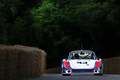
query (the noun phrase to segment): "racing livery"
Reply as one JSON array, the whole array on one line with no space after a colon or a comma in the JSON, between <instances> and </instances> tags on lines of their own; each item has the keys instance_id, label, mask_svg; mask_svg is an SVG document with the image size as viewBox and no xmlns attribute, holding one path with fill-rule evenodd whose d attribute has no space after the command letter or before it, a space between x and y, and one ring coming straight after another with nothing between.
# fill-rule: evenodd
<instances>
[{"instance_id":1,"label":"racing livery","mask_svg":"<svg viewBox=\"0 0 120 80\"><path fill-rule=\"evenodd\" d=\"M71 51L69 54L68 59L63 59L62 62L62 75L64 76L72 74L89 74L100 75L104 74L101 72L103 72L102 67L102 59L98 59L93 51L87 50L77 50L75 51Z\"/></svg>"}]
</instances>

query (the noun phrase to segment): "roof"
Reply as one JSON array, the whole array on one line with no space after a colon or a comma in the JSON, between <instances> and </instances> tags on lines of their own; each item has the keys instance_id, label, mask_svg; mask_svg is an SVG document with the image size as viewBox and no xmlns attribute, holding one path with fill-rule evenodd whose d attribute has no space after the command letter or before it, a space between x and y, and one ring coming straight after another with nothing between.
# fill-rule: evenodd
<instances>
[{"instance_id":1,"label":"roof","mask_svg":"<svg viewBox=\"0 0 120 80\"><path fill-rule=\"evenodd\" d=\"M91 50L73 50L75 51L70 51L73 52L95 52Z\"/></svg>"}]
</instances>

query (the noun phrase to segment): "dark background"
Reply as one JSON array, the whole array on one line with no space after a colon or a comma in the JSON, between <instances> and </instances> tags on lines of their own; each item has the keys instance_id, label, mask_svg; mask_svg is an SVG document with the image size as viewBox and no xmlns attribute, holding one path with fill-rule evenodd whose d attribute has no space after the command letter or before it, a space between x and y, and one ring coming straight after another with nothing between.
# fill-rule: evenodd
<instances>
[{"instance_id":1,"label":"dark background","mask_svg":"<svg viewBox=\"0 0 120 80\"><path fill-rule=\"evenodd\" d=\"M61 65L61 59L66 58L71 50L77 50L81 49L81 44L83 47L83 49L88 50L92 50L96 52L97 57L103 58L107 58L120 56L120 4L120 0L0 0L0 44L10 45L14 45L18 44L28 46L32 46L40 48L44 50L48 53L47 60L47 68L57 67Z\"/></svg>"}]
</instances>

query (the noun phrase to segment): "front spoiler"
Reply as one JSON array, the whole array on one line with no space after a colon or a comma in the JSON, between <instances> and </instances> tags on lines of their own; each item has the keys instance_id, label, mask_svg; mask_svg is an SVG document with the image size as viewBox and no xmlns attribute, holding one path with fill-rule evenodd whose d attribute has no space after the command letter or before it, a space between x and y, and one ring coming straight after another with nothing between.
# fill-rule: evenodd
<instances>
[{"instance_id":1,"label":"front spoiler","mask_svg":"<svg viewBox=\"0 0 120 80\"><path fill-rule=\"evenodd\" d=\"M62 69L62 74L104 74L100 71L102 70L96 69Z\"/></svg>"},{"instance_id":2,"label":"front spoiler","mask_svg":"<svg viewBox=\"0 0 120 80\"><path fill-rule=\"evenodd\" d=\"M96 74L94 75L101 74L102 75L104 73L61 73L64 74Z\"/></svg>"}]
</instances>

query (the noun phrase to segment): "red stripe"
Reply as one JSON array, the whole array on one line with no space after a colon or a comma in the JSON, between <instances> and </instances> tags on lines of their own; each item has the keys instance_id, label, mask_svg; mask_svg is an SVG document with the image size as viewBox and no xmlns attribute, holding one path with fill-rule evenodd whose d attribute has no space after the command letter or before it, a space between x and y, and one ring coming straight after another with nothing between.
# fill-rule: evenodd
<instances>
[{"instance_id":1,"label":"red stripe","mask_svg":"<svg viewBox=\"0 0 120 80\"><path fill-rule=\"evenodd\" d=\"M63 61L63 63L67 69L68 68L71 69L71 68L68 61Z\"/></svg>"},{"instance_id":2,"label":"red stripe","mask_svg":"<svg viewBox=\"0 0 120 80\"><path fill-rule=\"evenodd\" d=\"M97 61L95 66L94 69L98 68L101 64L101 61Z\"/></svg>"}]
</instances>

